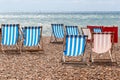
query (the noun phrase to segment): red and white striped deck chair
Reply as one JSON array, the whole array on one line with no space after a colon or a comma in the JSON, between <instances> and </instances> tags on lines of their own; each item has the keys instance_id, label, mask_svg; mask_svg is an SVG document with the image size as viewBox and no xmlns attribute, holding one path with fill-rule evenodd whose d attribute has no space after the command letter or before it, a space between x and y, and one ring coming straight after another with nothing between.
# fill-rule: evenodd
<instances>
[{"instance_id":1,"label":"red and white striped deck chair","mask_svg":"<svg viewBox=\"0 0 120 80\"><path fill-rule=\"evenodd\" d=\"M103 32L105 33L92 33L92 42L91 40L92 44L92 52L90 58L91 56L91 61L94 62L113 62L112 52L113 40L114 38L113 33L108 32L110 33L106 32L108 33ZM103 59L99 58L101 59L94 59L93 57L93 53L98 53L95 55L100 57L101 55ZM104 59L107 57L102 55L106 55L102 53L109 53L109 57L108 55L107 58L110 57L110 59Z\"/></svg>"}]
</instances>

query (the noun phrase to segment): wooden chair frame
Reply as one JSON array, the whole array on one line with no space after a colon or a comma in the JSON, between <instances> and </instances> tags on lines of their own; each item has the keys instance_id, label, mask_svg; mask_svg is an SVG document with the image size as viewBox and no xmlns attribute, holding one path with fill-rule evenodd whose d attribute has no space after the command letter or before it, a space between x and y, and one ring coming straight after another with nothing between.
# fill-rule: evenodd
<instances>
[{"instance_id":1,"label":"wooden chair frame","mask_svg":"<svg viewBox=\"0 0 120 80\"><path fill-rule=\"evenodd\" d=\"M58 39L62 39L62 42L63 42L64 38L56 38L56 36L54 34L53 30L52 30L51 37L50 37L50 43L60 43L58 42ZM64 33L65 34L65 27L64 27L64 24L60 24L63 25ZM52 24L51 24L52 25ZM52 27L52 26L51 26ZM53 39L54 39L54 40ZM53 40L53 41L52 40Z\"/></svg>"},{"instance_id":2,"label":"wooden chair frame","mask_svg":"<svg viewBox=\"0 0 120 80\"><path fill-rule=\"evenodd\" d=\"M6 51L16 51L20 53L21 53L20 42L20 24L12 24L13 25L13 26L18 25L19 33L18 37L18 41L17 41L16 45L6 46L8 45L2 45L2 42L1 45L1 50L4 54L5 52ZM1 24L1 28L6 25L9 25L7 26L11 25L11 24ZM2 30L1 29L1 31L2 31ZM1 36L2 36L2 35L1 34ZM15 49L14 50L14 48L15 48ZM15 53L16 53L17 52L15 52Z\"/></svg>"},{"instance_id":3,"label":"wooden chair frame","mask_svg":"<svg viewBox=\"0 0 120 80\"><path fill-rule=\"evenodd\" d=\"M111 34L111 40L112 44L109 55L110 55L110 59L92 59L93 57L92 58L93 53L92 49L91 49L90 58L90 62L94 63L98 63L102 61L103 62L114 62L113 60L112 53L114 44L113 39L114 41L114 33L110 32L109 33L103 32L101 33L92 33L92 34L91 47L93 47L93 41L94 39L93 38L94 34ZM116 62L116 56L115 58L115 62ZM95 53L95 52L94 51L94 53Z\"/></svg>"},{"instance_id":4,"label":"wooden chair frame","mask_svg":"<svg viewBox=\"0 0 120 80\"><path fill-rule=\"evenodd\" d=\"M82 58L82 61L65 61L65 57L67 56L64 56L64 52L62 55L62 59L61 57L62 61L62 64L75 64L73 63L78 64L86 64L84 65L88 64L86 62L86 58L85 54L87 41L85 43L85 49L83 54L79 56L83 57ZM63 45L63 53L64 51L66 47L66 37L64 37ZM85 37L88 38L88 36ZM87 40L87 39L86 38L86 40Z\"/></svg>"}]
</instances>

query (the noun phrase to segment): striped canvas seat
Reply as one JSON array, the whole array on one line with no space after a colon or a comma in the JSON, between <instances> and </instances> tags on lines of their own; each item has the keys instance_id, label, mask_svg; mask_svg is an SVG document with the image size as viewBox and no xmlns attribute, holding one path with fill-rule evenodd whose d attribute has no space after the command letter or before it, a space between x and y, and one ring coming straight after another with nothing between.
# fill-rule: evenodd
<instances>
[{"instance_id":1,"label":"striped canvas seat","mask_svg":"<svg viewBox=\"0 0 120 80\"><path fill-rule=\"evenodd\" d=\"M51 24L52 28L52 31L56 39L57 38L64 38L64 25L62 24Z\"/></svg>"},{"instance_id":2,"label":"striped canvas seat","mask_svg":"<svg viewBox=\"0 0 120 80\"><path fill-rule=\"evenodd\" d=\"M2 24L1 28L2 26L2 45L11 46L12 45L16 45L18 41L19 37L19 24Z\"/></svg>"},{"instance_id":3,"label":"striped canvas seat","mask_svg":"<svg viewBox=\"0 0 120 80\"><path fill-rule=\"evenodd\" d=\"M110 58L111 62L113 60L112 57L112 47L113 43L112 45L113 39L113 33L93 33L93 39L92 48L92 52L99 54L107 53L108 51ZM102 59L105 60L107 59ZM112 41L111 42L111 40L112 40ZM92 60L93 62L93 59Z\"/></svg>"},{"instance_id":4,"label":"striped canvas seat","mask_svg":"<svg viewBox=\"0 0 120 80\"><path fill-rule=\"evenodd\" d=\"M93 28L93 32L98 33L102 32L102 29L100 28Z\"/></svg>"},{"instance_id":5,"label":"striped canvas seat","mask_svg":"<svg viewBox=\"0 0 120 80\"><path fill-rule=\"evenodd\" d=\"M79 31L78 26L65 26L66 28L66 35L78 35L79 33Z\"/></svg>"},{"instance_id":6,"label":"striped canvas seat","mask_svg":"<svg viewBox=\"0 0 120 80\"><path fill-rule=\"evenodd\" d=\"M100 53L104 53L110 50L112 45L111 40L111 34L94 34L93 38L94 36L94 40L93 44L94 46L92 50L97 53L102 54Z\"/></svg>"},{"instance_id":7,"label":"striped canvas seat","mask_svg":"<svg viewBox=\"0 0 120 80\"><path fill-rule=\"evenodd\" d=\"M41 29L39 25L38 27L24 27L23 30L23 35L24 39L23 44L25 46L37 46L39 44L40 40L41 36L40 38L41 34L41 30L39 29Z\"/></svg>"},{"instance_id":8,"label":"striped canvas seat","mask_svg":"<svg viewBox=\"0 0 120 80\"><path fill-rule=\"evenodd\" d=\"M67 35L66 38L66 45L64 53L65 56L78 56L83 54L85 50L86 38L86 36L78 35L72 36L74 35Z\"/></svg>"}]
</instances>

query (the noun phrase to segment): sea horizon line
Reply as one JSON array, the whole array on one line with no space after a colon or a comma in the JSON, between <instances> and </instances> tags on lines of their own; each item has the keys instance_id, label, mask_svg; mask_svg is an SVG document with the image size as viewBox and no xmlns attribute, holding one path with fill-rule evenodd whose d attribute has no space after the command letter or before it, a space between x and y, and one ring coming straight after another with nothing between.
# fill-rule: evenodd
<instances>
[{"instance_id":1,"label":"sea horizon line","mask_svg":"<svg viewBox=\"0 0 120 80\"><path fill-rule=\"evenodd\" d=\"M17 14L21 13L25 14L29 13L27 14L59 14L57 13L63 14L61 13L66 14L70 14L68 13L73 14L71 13L76 14L82 13L80 14L84 13L82 14L87 13L92 13L90 14L95 13L99 13L97 14L101 13L99 14L104 13L113 13L111 14L116 13L120 13L120 11L39 11L33 12L29 12L25 11L27 12L23 11L10 11L12 12L8 11L10 12L0 12L0 14L11 14L16 13Z\"/></svg>"}]
</instances>

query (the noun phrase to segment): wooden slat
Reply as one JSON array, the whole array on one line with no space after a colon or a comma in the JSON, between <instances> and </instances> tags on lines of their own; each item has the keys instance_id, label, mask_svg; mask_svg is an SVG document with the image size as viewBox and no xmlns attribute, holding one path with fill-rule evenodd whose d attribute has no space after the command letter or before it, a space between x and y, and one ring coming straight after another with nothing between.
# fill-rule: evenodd
<instances>
[{"instance_id":1,"label":"wooden slat","mask_svg":"<svg viewBox=\"0 0 120 80\"><path fill-rule=\"evenodd\" d=\"M108 62L108 63L112 62L111 59L93 59L93 63L94 62L102 63L100 62L104 63Z\"/></svg>"},{"instance_id":2,"label":"wooden slat","mask_svg":"<svg viewBox=\"0 0 120 80\"><path fill-rule=\"evenodd\" d=\"M78 61L64 61L66 62L62 62L62 64L76 64L87 65L87 63L86 62Z\"/></svg>"}]
</instances>

